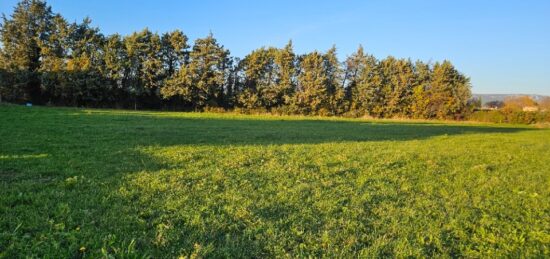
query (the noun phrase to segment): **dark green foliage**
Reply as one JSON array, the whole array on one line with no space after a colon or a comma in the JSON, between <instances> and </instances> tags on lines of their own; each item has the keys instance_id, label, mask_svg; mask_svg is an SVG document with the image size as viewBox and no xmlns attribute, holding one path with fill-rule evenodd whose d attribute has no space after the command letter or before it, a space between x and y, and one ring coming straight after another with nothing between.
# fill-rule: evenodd
<instances>
[{"instance_id":1,"label":"dark green foliage","mask_svg":"<svg viewBox=\"0 0 550 259\"><path fill-rule=\"evenodd\" d=\"M324 55L316 51L300 57L299 65L300 69L297 79L297 89L291 105L295 106L298 112L304 114L310 114L325 113L328 111L330 83L326 69L327 71Z\"/></svg>"},{"instance_id":2,"label":"dark green foliage","mask_svg":"<svg viewBox=\"0 0 550 259\"><path fill-rule=\"evenodd\" d=\"M448 60L441 63L438 62L434 65L429 87L426 89L428 98L428 117L451 119L457 119L461 116L464 115L468 108L467 104L471 97L469 78L466 77L456 70Z\"/></svg>"},{"instance_id":3,"label":"dark green foliage","mask_svg":"<svg viewBox=\"0 0 550 259\"><path fill-rule=\"evenodd\" d=\"M270 108L281 104L277 87L275 65L275 57L277 50L273 48L262 48L253 51L242 60L239 65L243 73L243 87L239 90L237 101L238 99L239 106L249 109L256 109L262 107Z\"/></svg>"},{"instance_id":4,"label":"dark green foliage","mask_svg":"<svg viewBox=\"0 0 550 259\"><path fill-rule=\"evenodd\" d=\"M36 0L24 0L18 3L9 19L4 14L0 29L0 39L2 43L2 67L16 75L14 85L19 88L22 95L16 97L16 100L31 101L37 103L42 103L40 74L41 60L44 56L44 49L47 48L47 42L53 29L52 24L54 16L50 8L44 1Z\"/></svg>"},{"instance_id":5,"label":"dark green foliage","mask_svg":"<svg viewBox=\"0 0 550 259\"><path fill-rule=\"evenodd\" d=\"M383 100L381 91L382 89L383 79L378 60L374 56L365 54L362 46L360 46L355 54L349 57L346 63L346 81L347 79L346 96L350 103L350 111L354 112L358 115L376 115L381 113L382 103Z\"/></svg>"},{"instance_id":6,"label":"dark green foliage","mask_svg":"<svg viewBox=\"0 0 550 259\"><path fill-rule=\"evenodd\" d=\"M347 107L345 97L345 91L343 86L344 80L342 69L341 65L338 60L335 45L324 54L324 72L327 78L326 85L327 93L328 97L327 106L325 111L320 111L320 115L339 115L345 112L345 110Z\"/></svg>"},{"instance_id":7,"label":"dark green foliage","mask_svg":"<svg viewBox=\"0 0 550 259\"><path fill-rule=\"evenodd\" d=\"M279 108L290 103L290 99L295 89L295 82L296 74L295 64L296 60L291 41L283 49L271 48L261 48L254 51L241 60L237 69L242 71L242 87L236 93L239 107L247 109L256 109L265 108L270 111L275 108Z\"/></svg>"},{"instance_id":8,"label":"dark green foliage","mask_svg":"<svg viewBox=\"0 0 550 259\"><path fill-rule=\"evenodd\" d=\"M168 78L174 75L177 69L183 65L188 61L188 49L189 47L187 42L188 40L187 36L181 31L177 30L172 32L163 34L161 40L161 55L162 61L164 65L164 78Z\"/></svg>"},{"instance_id":9,"label":"dark green foliage","mask_svg":"<svg viewBox=\"0 0 550 259\"><path fill-rule=\"evenodd\" d=\"M163 70L161 52L161 41L159 35L145 28L143 31L134 33L124 38L123 40L127 56L127 76L126 80L130 96L134 99L134 107L136 108L139 101L145 103L148 107L157 106L160 100L159 93L162 81Z\"/></svg>"},{"instance_id":10,"label":"dark green foliage","mask_svg":"<svg viewBox=\"0 0 550 259\"><path fill-rule=\"evenodd\" d=\"M415 80L413 84L413 90L410 110L412 118L429 118L434 115L430 113L428 108L430 103L430 96L428 91L431 87L431 83L432 75L433 71L429 64L427 64L421 61L417 61L415 65Z\"/></svg>"},{"instance_id":11,"label":"dark green foliage","mask_svg":"<svg viewBox=\"0 0 550 259\"><path fill-rule=\"evenodd\" d=\"M189 55L189 61L180 66L179 71L170 78L163 87L161 91L163 98L180 97L191 106L196 109L202 109L206 107L223 107L227 91L230 60L229 51L225 50L217 41L211 33L205 38L196 40Z\"/></svg>"},{"instance_id":12,"label":"dark green foliage","mask_svg":"<svg viewBox=\"0 0 550 259\"><path fill-rule=\"evenodd\" d=\"M70 106L167 109L229 109L236 108L246 111L260 111L287 114L335 115L385 117L404 117L428 119L463 119L471 110L469 79L456 70L448 60L434 65L391 57L380 60L366 53L361 47L342 64L337 58L335 46L324 53L316 51L300 55L295 55L291 41L284 48L266 47L255 50L241 60L230 56L229 52L211 34L204 38L195 40L193 46L189 46L187 36L179 30L161 34L145 29L126 36L116 35L103 36L98 28L91 27L91 20L87 18L80 23L69 24L61 15L52 13L51 8L42 0L24 0L18 4L9 18L4 15L0 30L1 47L0 52L0 100L41 103Z\"/></svg>"}]
</instances>

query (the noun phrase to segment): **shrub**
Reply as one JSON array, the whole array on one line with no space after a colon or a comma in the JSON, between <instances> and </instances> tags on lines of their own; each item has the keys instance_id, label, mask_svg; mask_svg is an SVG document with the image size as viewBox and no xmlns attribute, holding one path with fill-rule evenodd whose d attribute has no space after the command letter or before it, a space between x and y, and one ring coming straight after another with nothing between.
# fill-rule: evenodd
<instances>
[{"instance_id":1,"label":"shrub","mask_svg":"<svg viewBox=\"0 0 550 259\"><path fill-rule=\"evenodd\" d=\"M550 122L550 112L530 112L514 110L494 110L492 111L476 111L469 115L468 120L483 122L502 123L527 124L532 124L546 122Z\"/></svg>"}]
</instances>

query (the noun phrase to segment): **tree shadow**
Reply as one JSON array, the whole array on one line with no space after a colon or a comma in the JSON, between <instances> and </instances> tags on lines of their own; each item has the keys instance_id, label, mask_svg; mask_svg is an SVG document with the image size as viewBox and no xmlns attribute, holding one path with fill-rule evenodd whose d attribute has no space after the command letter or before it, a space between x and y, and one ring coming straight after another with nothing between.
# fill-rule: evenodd
<instances>
[{"instance_id":1,"label":"tree shadow","mask_svg":"<svg viewBox=\"0 0 550 259\"><path fill-rule=\"evenodd\" d=\"M186 145L271 145L294 144L313 144L334 142L393 141L417 140L446 135L505 133L533 130L532 128L520 127L486 126L458 124L448 124L424 122L401 122L346 120L339 119L331 120L284 118L279 119L256 117L247 117L228 115L216 115L208 114L202 118L195 115L179 116L159 115L155 113L127 113L122 115L111 112L106 113L93 111L79 113L80 118L83 122L90 121L87 128L83 129L89 134L113 136L123 139L126 144L137 145L158 145L163 146Z\"/></svg>"},{"instance_id":2,"label":"tree shadow","mask_svg":"<svg viewBox=\"0 0 550 259\"><path fill-rule=\"evenodd\" d=\"M354 173L325 175L323 180L335 181L333 187L325 187L322 181L308 178L316 169L312 168L298 174L282 174L268 176L261 173L262 164L251 164L251 170L232 178L233 156L225 156L225 164L215 160L207 167L196 169L194 174L171 173L171 169L185 171L181 164L192 165L192 160L175 165L142 150L151 146L155 152L159 148L181 146L190 152L205 152L203 159L208 160L208 153L217 147L237 149L253 145L276 145L317 144L339 142L400 141L418 140L447 135L500 133L505 134L536 129L471 125L347 120L328 120L285 118L280 119L206 114L179 114L61 109L9 107L18 113L6 112L0 120L8 125L0 131L7 141L0 142L0 173L0 193L5 199L1 200L0 221L2 228L10 231L17 228L18 232L0 242L0 248L9 243L19 244L22 248L28 243L35 245L43 255L78 256L80 247L85 246L97 257L103 247L108 253L128 252L128 243L135 241L135 249L140 253L149 252L160 257L169 253L175 256L181 251L190 253L196 250L195 242L212 245L203 249L224 248L213 254L222 257L273 256L274 251L266 250L275 234L289 233L293 238L281 248L293 252L304 240L292 233L303 224L305 231L314 231L314 239L307 241L313 244L323 237L322 227L331 224L337 226L333 219L349 217L335 206L335 214L317 217L326 212L316 207L318 201L328 200L336 194L345 203L349 193L334 191L335 186L355 190ZM380 202L373 197L362 214L354 215L353 221L361 222L361 218L375 217L368 212ZM379 177L367 185L393 190L398 185ZM249 211L256 215L253 219L266 223L267 230L260 224L257 229L251 227ZM283 201L276 195L285 191L282 187L295 192ZM254 158L259 161L264 154L243 153L244 159ZM162 184L155 185L155 181L173 181L169 186L175 189L165 190ZM373 228L367 223L360 225L360 231L369 232ZM62 223L64 228L55 229L43 222L54 222L55 227ZM320 198L312 198L312 191L318 192ZM29 253L13 250L13 255ZM308 183L296 183L303 179L310 179ZM278 165L285 164L283 157ZM368 244L356 244L361 248ZM244 202L261 202L250 204Z\"/></svg>"}]
</instances>

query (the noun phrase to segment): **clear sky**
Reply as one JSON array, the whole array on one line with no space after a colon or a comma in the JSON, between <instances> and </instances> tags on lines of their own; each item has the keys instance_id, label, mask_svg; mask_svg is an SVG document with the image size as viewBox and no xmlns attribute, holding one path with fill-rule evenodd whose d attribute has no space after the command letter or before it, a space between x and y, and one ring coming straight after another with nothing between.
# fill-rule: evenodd
<instances>
[{"instance_id":1,"label":"clear sky","mask_svg":"<svg viewBox=\"0 0 550 259\"><path fill-rule=\"evenodd\" d=\"M163 32L179 28L192 39L205 36L211 31L218 40L236 56L242 57L252 50L262 46L282 47L292 38L296 52L303 53L317 49L323 51L335 44L342 60L360 45L380 59L389 55L428 61L451 60L456 67L471 78L474 93L518 93L550 95L550 0L485 1L463 0L457 1L435 0L400 1L380 0L334 0L330 1L314 0L202 0L198 1L152 0L48 0L55 12L61 12L69 21L79 21L86 16L92 17L93 25L100 27L104 34L118 33L125 34L147 27L154 31ZM0 13L10 14L17 0L0 0Z\"/></svg>"}]
</instances>

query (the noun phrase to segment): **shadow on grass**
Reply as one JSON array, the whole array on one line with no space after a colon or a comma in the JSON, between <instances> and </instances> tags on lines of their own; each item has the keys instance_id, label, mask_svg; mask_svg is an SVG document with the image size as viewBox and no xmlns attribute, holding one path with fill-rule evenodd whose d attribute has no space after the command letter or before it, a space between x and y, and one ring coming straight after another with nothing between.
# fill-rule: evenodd
<instances>
[{"instance_id":1,"label":"shadow on grass","mask_svg":"<svg viewBox=\"0 0 550 259\"><path fill-rule=\"evenodd\" d=\"M111 253L129 253L128 242L136 241L135 249L138 253L151 251L160 257L169 253L176 256L181 247L185 253L193 252L195 242L213 245L202 249L224 248L213 255L224 257L269 256L276 252L266 250L271 241L286 233L292 237L280 248L286 251L298 248L304 240L292 231L314 231L312 245L321 239L323 226L340 224L331 221L348 217L344 213L322 216L326 211L315 207L317 202L336 194L344 204L349 194L357 190L347 174L324 175L326 181L336 181L333 188L324 187L321 180L310 179L307 170L301 175L262 175L260 165L238 177L232 177L226 171L234 170L229 165L233 157L227 155L225 165L215 162L209 167L196 169L195 174L182 174L180 179L171 179L179 174L167 174L165 179L161 173L174 169L165 161L139 150L144 147L203 146L202 152L208 152L210 147L261 145L311 144L339 142L394 141L420 140L445 135L511 133L533 129L522 128L420 123L397 123L336 120L288 119L279 120L237 116L211 115L200 117L188 114L181 116L158 116L154 113L90 112L71 109L31 109L9 107L13 112L0 110L0 120L6 127L0 128L3 138L0 144L0 184L2 197L0 207L0 225L7 238L0 239L0 248L14 244L7 255L30 254L55 257L79 256L80 246L88 247L94 257L99 257L100 247ZM355 222L374 216L370 212L382 201L372 198L361 213L352 217ZM395 184L380 177L367 185L395 191ZM264 224L251 229L246 209L251 209ZM150 182L157 181L180 181L171 184L172 190L164 190ZM348 231L372 232L372 226L362 223L357 231L352 225ZM282 187L289 188L288 200L278 200ZM258 160L263 154L244 154ZM343 185L349 193L333 190ZM312 199L312 191L318 192L320 199ZM296 184L302 179L309 179L308 183ZM391 192L388 197L395 199L397 194ZM186 199L182 201L180 194L186 194ZM342 243L346 240L336 240L334 244ZM251 205L242 203L262 201ZM285 161L279 161L277 165L284 165ZM319 253L323 248L314 248ZM356 246L366 247L367 243Z\"/></svg>"},{"instance_id":2,"label":"shadow on grass","mask_svg":"<svg viewBox=\"0 0 550 259\"><path fill-rule=\"evenodd\" d=\"M155 117L150 114L131 113L122 115L114 113L100 113L93 112L80 115L77 120L81 120L87 127L80 129L90 134L110 136L116 136L121 139L127 144L168 146L179 145L245 145L286 144L312 144L332 142L392 141L399 141L416 140L445 135L492 133L511 133L534 129L524 128L432 123L420 123L373 121L363 121L296 119L264 119L256 117L226 117L222 115L208 117L175 117L163 116Z\"/></svg>"},{"instance_id":3,"label":"shadow on grass","mask_svg":"<svg viewBox=\"0 0 550 259\"><path fill-rule=\"evenodd\" d=\"M215 115L183 114L176 113L172 116L165 113L62 109L39 108L31 110L19 107L9 107L20 113L6 122L11 124L27 123L14 130L23 131L27 128L34 127L35 131L25 133L36 135L42 133L53 139L59 139L63 142L72 141L73 146L97 146L99 141L114 143L110 147L118 150L140 146L158 145L162 146L185 145L253 145L276 144L312 144L332 142L393 141L419 140L443 135L511 133L536 129L523 127L486 126L457 124L396 122L379 121L300 119L293 117L272 118L268 119L254 116ZM77 138L76 143L70 138Z\"/></svg>"}]
</instances>

